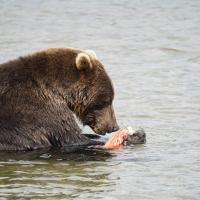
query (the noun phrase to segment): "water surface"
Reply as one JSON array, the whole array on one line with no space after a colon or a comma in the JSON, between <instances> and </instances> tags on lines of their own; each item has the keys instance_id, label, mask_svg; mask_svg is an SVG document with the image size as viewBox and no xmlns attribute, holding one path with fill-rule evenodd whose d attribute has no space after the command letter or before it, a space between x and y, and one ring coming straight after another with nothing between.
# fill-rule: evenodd
<instances>
[{"instance_id":1,"label":"water surface","mask_svg":"<svg viewBox=\"0 0 200 200\"><path fill-rule=\"evenodd\" d=\"M130 125L143 127L147 133L147 141L145 145L132 146L120 151L107 152L77 152L73 154L54 152L44 152L8 154L0 153L0 199L128 199L189 200L198 200L200 196L200 78L200 0L191 0L163 1L159 0L141 1L137 0L107 1L85 1L41 0L27 1L1 0L0 17L0 61L3 62L18 56L49 47L75 47L94 50L105 65L108 72L114 83L116 96L114 103L117 116L120 126Z\"/></svg>"}]
</instances>

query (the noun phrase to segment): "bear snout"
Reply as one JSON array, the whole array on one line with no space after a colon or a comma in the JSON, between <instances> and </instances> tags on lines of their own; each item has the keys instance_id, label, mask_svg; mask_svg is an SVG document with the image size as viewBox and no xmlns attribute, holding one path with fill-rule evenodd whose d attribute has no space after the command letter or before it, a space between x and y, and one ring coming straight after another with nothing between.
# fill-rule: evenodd
<instances>
[{"instance_id":1,"label":"bear snout","mask_svg":"<svg viewBox=\"0 0 200 200\"><path fill-rule=\"evenodd\" d=\"M111 107L113 106L109 106L99 111L96 115L96 122L93 128L94 131L98 134L102 134L114 132L118 130L119 128L118 124L117 123L113 108Z\"/></svg>"}]
</instances>

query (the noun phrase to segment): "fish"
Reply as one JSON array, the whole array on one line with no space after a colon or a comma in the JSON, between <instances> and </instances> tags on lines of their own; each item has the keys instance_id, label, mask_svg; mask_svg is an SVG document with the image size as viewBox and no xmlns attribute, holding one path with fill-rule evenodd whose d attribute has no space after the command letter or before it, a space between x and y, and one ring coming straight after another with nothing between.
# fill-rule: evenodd
<instances>
[{"instance_id":1,"label":"fish","mask_svg":"<svg viewBox=\"0 0 200 200\"><path fill-rule=\"evenodd\" d=\"M129 130L125 128L121 128L120 130L116 131L116 133L107 141L103 147L105 149L122 149L124 145L122 144L128 139L129 131Z\"/></svg>"},{"instance_id":2,"label":"fish","mask_svg":"<svg viewBox=\"0 0 200 200\"><path fill-rule=\"evenodd\" d=\"M146 134L144 130L142 128L134 129L133 128L129 126L129 127L119 129L118 131L112 133L110 138L109 139L100 137L99 135L90 135L86 134L85 136L86 136L92 139L92 138L95 139L96 137L97 141L101 138L101 142L105 144L92 146L92 148L110 150L115 150L122 149L126 146L133 145L141 144L145 144L146 142Z\"/></svg>"}]
</instances>

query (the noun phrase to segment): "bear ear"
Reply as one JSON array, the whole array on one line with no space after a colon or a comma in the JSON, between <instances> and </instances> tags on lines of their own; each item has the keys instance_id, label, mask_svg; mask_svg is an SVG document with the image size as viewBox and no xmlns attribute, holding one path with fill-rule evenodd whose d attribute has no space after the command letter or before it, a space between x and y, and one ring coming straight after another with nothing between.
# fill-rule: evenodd
<instances>
[{"instance_id":1,"label":"bear ear","mask_svg":"<svg viewBox=\"0 0 200 200\"><path fill-rule=\"evenodd\" d=\"M97 56L95 52L92 50L89 49L85 51L91 58L97 60Z\"/></svg>"},{"instance_id":2,"label":"bear ear","mask_svg":"<svg viewBox=\"0 0 200 200\"><path fill-rule=\"evenodd\" d=\"M77 69L82 70L88 69L92 69L92 65L89 55L85 53L79 53L76 58L76 65Z\"/></svg>"}]
</instances>

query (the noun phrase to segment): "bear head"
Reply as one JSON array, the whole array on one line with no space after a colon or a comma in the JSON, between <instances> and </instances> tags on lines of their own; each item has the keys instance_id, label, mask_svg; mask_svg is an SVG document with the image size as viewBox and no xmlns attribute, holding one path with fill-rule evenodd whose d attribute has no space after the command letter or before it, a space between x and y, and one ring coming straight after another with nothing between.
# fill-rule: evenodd
<instances>
[{"instance_id":1,"label":"bear head","mask_svg":"<svg viewBox=\"0 0 200 200\"><path fill-rule=\"evenodd\" d=\"M67 71L70 72L65 76L68 76L68 80L73 80L67 88L67 92L65 96L66 101L69 107L76 115L84 125L87 125L92 128L95 133L100 134L111 133L109 132L117 131L119 128L117 124L115 115L112 103L114 98L114 91L113 86L111 80L106 72L104 67L97 57L94 51L90 50L81 50L71 49L71 56L68 55L69 58L73 58L71 63L67 62L66 63L69 67Z\"/></svg>"}]
</instances>

